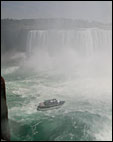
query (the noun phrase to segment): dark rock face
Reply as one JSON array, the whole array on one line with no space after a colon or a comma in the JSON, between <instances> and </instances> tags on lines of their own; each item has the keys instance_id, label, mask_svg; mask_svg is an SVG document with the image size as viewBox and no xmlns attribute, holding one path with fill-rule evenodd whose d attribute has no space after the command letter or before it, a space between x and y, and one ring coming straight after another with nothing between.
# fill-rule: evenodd
<instances>
[{"instance_id":1,"label":"dark rock face","mask_svg":"<svg viewBox=\"0 0 113 142\"><path fill-rule=\"evenodd\" d=\"M4 79L1 77L1 139L5 140L10 141L10 134L8 120L8 112L6 100L6 96L5 83Z\"/></svg>"}]
</instances>

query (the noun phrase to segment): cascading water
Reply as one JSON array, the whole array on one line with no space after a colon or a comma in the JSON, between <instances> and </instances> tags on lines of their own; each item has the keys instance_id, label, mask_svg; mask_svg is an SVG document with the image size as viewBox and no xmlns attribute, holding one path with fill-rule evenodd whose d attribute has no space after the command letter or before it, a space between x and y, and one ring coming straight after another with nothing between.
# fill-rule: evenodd
<instances>
[{"instance_id":1,"label":"cascading water","mask_svg":"<svg viewBox=\"0 0 113 142\"><path fill-rule=\"evenodd\" d=\"M32 52L34 49L41 48L47 51L51 50L56 51L56 50L58 51L62 49L60 48L72 48L76 51L80 53L81 53L85 54L90 55L95 52L97 52L102 49L102 50L105 49L110 50L112 46L112 34L111 30L107 30L96 28L89 29L87 28L88 29L70 30L35 30L29 31L27 39L27 50L28 52Z\"/></svg>"},{"instance_id":2,"label":"cascading water","mask_svg":"<svg viewBox=\"0 0 113 142\"><path fill-rule=\"evenodd\" d=\"M2 68L2 73L6 81L7 91L7 95L9 110L9 116L11 132L11 140L26 141L40 141L42 140L49 141L107 141L112 140L112 104L111 100L112 96L111 61L111 53L104 56L101 52L111 52L112 44L112 34L111 30L108 30L96 28L86 28L88 29L68 30L32 30L28 32L27 41L27 53L30 54L26 61L19 66L14 67ZM44 100L54 98L67 101L64 106L57 110L49 110L45 112L37 112L37 105ZM84 54L89 55L95 54L93 56L89 56L83 57Z\"/></svg>"}]
</instances>

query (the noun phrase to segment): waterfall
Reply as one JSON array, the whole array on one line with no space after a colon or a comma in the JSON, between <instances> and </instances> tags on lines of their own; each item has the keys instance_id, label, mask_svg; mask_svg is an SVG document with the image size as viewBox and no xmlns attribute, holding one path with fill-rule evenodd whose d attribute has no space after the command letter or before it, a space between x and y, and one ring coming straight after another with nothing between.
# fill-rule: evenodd
<instances>
[{"instance_id":1,"label":"waterfall","mask_svg":"<svg viewBox=\"0 0 113 142\"><path fill-rule=\"evenodd\" d=\"M28 32L27 43L27 51L30 53L32 53L32 51L38 48L44 49L44 50L57 52L61 50L63 47L63 49L68 48L72 48L76 51L85 54L91 54L99 50L107 49L107 50L112 48L112 32L111 30L95 28L86 28L88 29L70 30L32 30Z\"/></svg>"}]
</instances>

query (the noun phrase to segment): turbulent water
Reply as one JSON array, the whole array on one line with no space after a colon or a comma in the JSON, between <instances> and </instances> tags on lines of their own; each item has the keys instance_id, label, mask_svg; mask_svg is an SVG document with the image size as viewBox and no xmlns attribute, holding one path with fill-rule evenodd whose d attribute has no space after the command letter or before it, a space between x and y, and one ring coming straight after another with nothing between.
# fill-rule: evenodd
<instances>
[{"instance_id":1,"label":"turbulent water","mask_svg":"<svg viewBox=\"0 0 113 142\"><path fill-rule=\"evenodd\" d=\"M28 34L28 39L27 46L28 52L32 54L24 59L23 63L16 66L8 66L2 67L2 74L6 80L7 94L7 98L9 110L9 115L11 134L11 139L14 140L30 141L43 140L64 141L62 140L71 141L93 141L112 140L112 100L111 102L112 94L112 71L111 52L111 31L100 30L90 29L80 31L30 31ZM55 98L66 102L61 108L42 112L36 109L38 104L42 101L50 98ZM103 50L97 50L100 52L94 52L94 48L95 49L101 48ZM84 50L89 56L83 56ZM78 48L84 49L82 53Z\"/></svg>"}]
</instances>

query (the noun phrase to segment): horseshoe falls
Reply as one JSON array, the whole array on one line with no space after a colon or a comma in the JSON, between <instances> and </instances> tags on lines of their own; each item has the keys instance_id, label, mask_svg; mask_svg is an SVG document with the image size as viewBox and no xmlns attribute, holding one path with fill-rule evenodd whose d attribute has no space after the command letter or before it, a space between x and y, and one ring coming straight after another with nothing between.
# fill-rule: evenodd
<instances>
[{"instance_id":1,"label":"horseshoe falls","mask_svg":"<svg viewBox=\"0 0 113 142\"><path fill-rule=\"evenodd\" d=\"M15 64L10 66L4 66L2 69L2 74L6 81L7 94L7 98L9 110L9 119L11 134L11 141L44 141L42 140L53 141L112 141L112 59L112 31L108 29L98 28L80 28L82 29L68 30L29 30L27 34L26 49L25 58L19 64ZM37 111L37 107L40 102L54 98L60 100L64 100L65 104L61 108L52 110L42 111Z\"/></svg>"},{"instance_id":2,"label":"horseshoe falls","mask_svg":"<svg viewBox=\"0 0 113 142\"><path fill-rule=\"evenodd\" d=\"M27 40L28 40L27 47L28 52L32 52L33 50L38 48L46 50L48 53L50 49L51 50L57 52L59 52L59 50L70 48L74 48L72 49L76 51L74 52L79 52L83 54L89 55L95 53L93 52L97 52L102 49L109 50L111 49L112 45L111 39L112 35L112 31L110 30L101 29L97 28L89 28L85 29L84 27L84 29L76 30L32 30L28 32L28 35Z\"/></svg>"}]
</instances>

